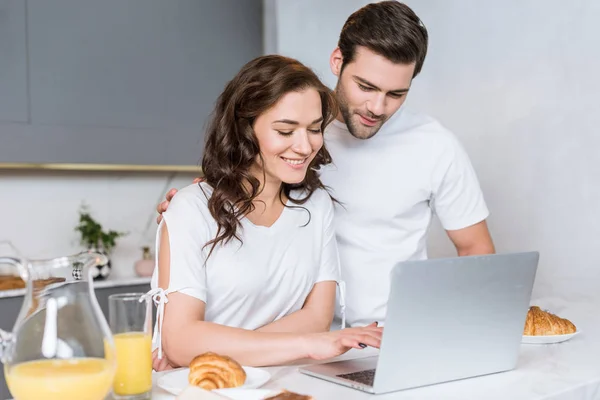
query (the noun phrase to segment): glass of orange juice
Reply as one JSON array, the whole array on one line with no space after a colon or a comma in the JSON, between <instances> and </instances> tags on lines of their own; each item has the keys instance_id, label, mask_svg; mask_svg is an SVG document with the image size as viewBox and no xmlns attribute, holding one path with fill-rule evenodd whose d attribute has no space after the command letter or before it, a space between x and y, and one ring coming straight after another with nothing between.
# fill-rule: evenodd
<instances>
[{"instance_id":1,"label":"glass of orange juice","mask_svg":"<svg viewBox=\"0 0 600 400\"><path fill-rule=\"evenodd\" d=\"M152 302L142 293L129 293L125 294L118 294L109 296L109 322L113 335L116 349L117 369L113 384L113 397L118 400L139 400L150 399L152 386L152 351L151 346L152 324Z\"/></svg>"}]
</instances>

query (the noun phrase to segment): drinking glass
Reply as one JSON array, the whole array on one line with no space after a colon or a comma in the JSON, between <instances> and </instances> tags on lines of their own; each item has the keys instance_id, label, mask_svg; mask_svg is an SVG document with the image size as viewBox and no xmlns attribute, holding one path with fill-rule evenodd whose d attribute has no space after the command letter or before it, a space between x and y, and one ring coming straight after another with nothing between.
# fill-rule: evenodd
<instances>
[{"instance_id":1,"label":"drinking glass","mask_svg":"<svg viewBox=\"0 0 600 400\"><path fill-rule=\"evenodd\" d=\"M117 294L109 296L109 324L114 336L116 351L117 368L113 386L113 397L118 400L139 400L150 399L152 386L152 356L151 352L152 320L152 301L142 293L127 293L125 294Z\"/></svg>"}]
</instances>

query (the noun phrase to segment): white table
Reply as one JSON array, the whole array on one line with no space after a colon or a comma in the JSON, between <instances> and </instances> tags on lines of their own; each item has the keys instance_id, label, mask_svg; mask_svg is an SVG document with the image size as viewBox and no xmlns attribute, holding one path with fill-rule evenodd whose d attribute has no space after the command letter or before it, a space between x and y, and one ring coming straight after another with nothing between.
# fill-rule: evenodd
<instances>
[{"instance_id":1,"label":"white table","mask_svg":"<svg viewBox=\"0 0 600 400\"><path fill-rule=\"evenodd\" d=\"M305 394L310 394L318 400L340 399L349 400L364 400L368 399L387 400L428 399L454 399L458 400L477 399L519 400L521 399L584 400L600 399L600 303L597 299L583 298L577 303L569 302L568 307L563 299L551 297L534 302L572 320L582 332L567 342L551 345L522 345L519 361L515 370L497 374L468 379L382 395L372 395L331 383L299 373L296 366L272 367L266 369L272 374L272 378L264 387L276 390L285 389ZM153 391L152 400L172 400L176 398L156 386ZM342 358L354 358L373 354L374 350L367 349L350 351ZM161 374L155 375L155 382Z\"/></svg>"}]
</instances>

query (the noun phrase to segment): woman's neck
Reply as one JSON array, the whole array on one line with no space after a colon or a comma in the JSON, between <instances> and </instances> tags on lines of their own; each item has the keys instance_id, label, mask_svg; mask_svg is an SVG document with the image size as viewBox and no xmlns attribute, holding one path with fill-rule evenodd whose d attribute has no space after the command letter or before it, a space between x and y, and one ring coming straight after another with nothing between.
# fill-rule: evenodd
<instances>
[{"instance_id":1,"label":"woman's neck","mask_svg":"<svg viewBox=\"0 0 600 400\"><path fill-rule=\"evenodd\" d=\"M282 183L272 182L264 182L266 183L261 182L259 193L254 201L257 202L257 201L265 204L267 208L269 208L274 205L281 202L280 195L281 197L281 187Z\"/></svg>"},{"instance_id":2,"label":"woman's neck","mask_svg":"<svg viewBox=\"0 0 600 400\"><path fill-rule=\"evenodd\" d=\"M269 208L274 205L281 202L281 191L283 183L282 181L266 174L262 169L259 169L256 165L249 171L259 183L258 196L254 199L254 203L258 202L263 204L263 207ZM246 183L248 189L250 189L250 185ZM284 203L288 199L283 199Z\"/></svg>"},{"instance_id":3,"label":"woman's neck","mask_svg":"<svg viewBox=\"0 0 600 400\"><path fill-rule=\"evenodd\" d=\"M260 184L257 197L253 200L254 210L246 215L247 218L256 225L271 226L279 217L283 211L284 205L287 200L284 194L281 193L282 186L282 182L255 174L255 177L259 180Z\"/></svg>"}]
</instances>

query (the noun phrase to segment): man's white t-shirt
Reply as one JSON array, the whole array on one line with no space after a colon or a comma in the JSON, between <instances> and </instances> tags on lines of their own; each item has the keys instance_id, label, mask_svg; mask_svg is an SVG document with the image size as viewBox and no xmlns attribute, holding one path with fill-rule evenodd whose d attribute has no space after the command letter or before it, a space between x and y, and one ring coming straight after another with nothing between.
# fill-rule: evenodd
<instances>
[{"instance_id":1,"label":"man's white t-shirt","mask_svg":"<svg viewBox=\"0 0 600 400\"><path fill-rule=\"evenodd\" d=\"M314 284L324 281L339 281L340 268L333 221L333 203L325 190L316 190L306 203L298 206L290 201L276 222L271 227L257 226L246 218L241 219L242 229L237 231L244 244L234 239L226 244L218 245L207 260L210 246L205 247L206 243L216 237L217 225L207 206L212 189L207 183L189 185L175 195L163 217L157 233L157 255L160 250L158 243L162 224L166 223L169 235L170 257L170 274L169 285L166 295L172 292L180 292L196 298L206 303L205 320L229 326L254 330L301 309ZM155 269L151 284L154 294L158 294L158 268ZM290 197L298 198L299 192L293 192ZM164 293L159 296L164 300Z\"/></svg>"},{"instance_id":2,"label":"man's white t-shirt","mask_svg":"<svg viewBox=\"0 0 600 400\"><path fill-rule=\"evenodd\" d=\"M346 125L336 120L325 131L325 143L333 159L333 164L326 166L321 173L322 182L331 189L331 193L343 206L335 205L335 222L343 279L346 283L346 317L349 325L365 325L376 321L384 323L391 271L399 261L427 259L426 245L427 233L434 213L438 216L445 230L455 230L470 226L487 218L488 212L475 172L465 151L453 134L432 118L403 108L385 123L375 136L366 140L354 138L347 129Z\"/></svg>"}]
</instances>

